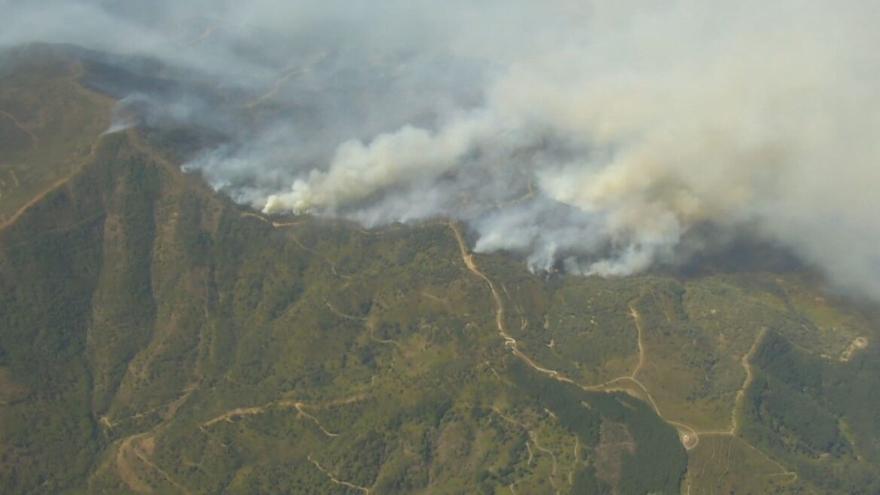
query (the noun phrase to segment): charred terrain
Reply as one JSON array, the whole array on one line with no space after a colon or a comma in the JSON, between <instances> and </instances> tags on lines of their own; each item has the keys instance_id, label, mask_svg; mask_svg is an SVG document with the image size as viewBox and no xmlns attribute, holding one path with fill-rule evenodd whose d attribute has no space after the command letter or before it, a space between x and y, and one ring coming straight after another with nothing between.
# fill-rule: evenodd
<instances>
[{"instance_id":1,"label":"charred terrain","mask_svg":"<svg viewBox=\"0 0 880 495\"><path fill-rule=\"evenodd\" d=\"M828 294L816 274L797 263L724 263L708 258L676 272L605 278L529 272L523 260L511 254L475 254L467 225L444 219L367 229L350 222L307 216L270 216L239 205L179 167L193 151L222 135L148 122L109 132L120 84L173 85L158 73L145 80L95 54L64 46L38 45L5 53L0 71L0 491L7 493L287 493L329 494L458 493L870 494L880 492L880 360L875 309ZM240 95L217 94L218 102L235 109ZM262 111L244 97L241 113Z\"/></svg>"}]
</instances>

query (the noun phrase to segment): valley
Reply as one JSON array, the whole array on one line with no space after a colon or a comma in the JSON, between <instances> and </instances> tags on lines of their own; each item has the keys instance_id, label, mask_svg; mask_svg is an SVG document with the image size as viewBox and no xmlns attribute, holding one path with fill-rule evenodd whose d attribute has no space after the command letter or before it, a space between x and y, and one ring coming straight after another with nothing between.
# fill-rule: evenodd
<instances>
[{"instance_id":1,"label":"valley","mask_svg":"<svg viewBox=\"0 0 880 495\"><path fill-rule=\"evenodd\" d=\"M154 130L135 128L105 134L113 101L79 84L90 63L61 48L39 47L18 70L0 80L0 118L22 131L1 142L10 149L0 158L0 216L0 491L7 493L311 493L315 494L594 493L873 493L878 486L880 424L874 410L878 372L874 310L826 294L811 273L715 270L690 277L658 270L641 275L609 278L530 272L521 258L507 252L476 253L468 225L446 218L367 229L348 221L305 215L264 215L211 189L200 175L181 172L179 151ZM57 102L65 102L59 122L49 119Z\"/></svg>"}]
</instances>

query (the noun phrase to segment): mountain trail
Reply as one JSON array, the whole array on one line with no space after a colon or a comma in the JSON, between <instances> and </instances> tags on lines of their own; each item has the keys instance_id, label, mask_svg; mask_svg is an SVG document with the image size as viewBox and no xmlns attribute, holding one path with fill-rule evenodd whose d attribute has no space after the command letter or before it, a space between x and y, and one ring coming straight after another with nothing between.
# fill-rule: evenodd
<instances>
[{"instance_id":1,"label":"mountain trail","mask_svg":"<svg viewBox=\"0 0 880 495\"><path fill-rule=\"evenodd\" d=\"M53 182L33 197L8 218L0 224L0 232L15 224L25 213L45 199L49 195L61 189L67 185L71 179L78 175L86 165L93 161L96 155L97 150L103 138L102 134L91 144L89 153L80 162L71 173Z\"/></svg>"},{"instance_id":2,"label":"mountain trail","mask_svg":"<svg viewBox=\"0 0 880 495\"><path fill-rule=\"evenodd\" d=\"M39 143L39 138L29 129L25 126L12 114L6 111L0 110L0 115L5 117L12 121L13 125L27 135L31 141L32 147L36 147Z\"/></svg>"},{"instance_id":3,"label":"mountain trail","mask_svg":"<svg viewBox=\"0 0 880 495\"><path fill-rule=\"evenodd\" d=\"M243 417L258 415L262 414L275 407L293 409L297 410L297 417L305 418L313 422L320 431L327 437L337 437L341 434L332 432L325 428L317 417L307 412L305 408L309 407L316 408L324 408L350 404L364 400L366 395L360 394L350 397L326 402L322 404L311 406L299 401L288 399L273 401L260 406L242 407L232 409L201 424L200 428L204 431L208 428L221 422L231 422L235 419Z\"/></svg>"},{"instance_id":4,"label":"mountain trail","mask_svg":"<svg viewBox=\"0 0 880 495\"><path fill-rule=\"evenodd\" d=\"M309 454L308 459L318 469L323 473L334 483L338 485L357 490L361 491L365 494L368 495L371 493L371 489L366 487L360 486L350 482L338 479L330 472L322 466L314 459Z\"/></svg>"}]
</instances>

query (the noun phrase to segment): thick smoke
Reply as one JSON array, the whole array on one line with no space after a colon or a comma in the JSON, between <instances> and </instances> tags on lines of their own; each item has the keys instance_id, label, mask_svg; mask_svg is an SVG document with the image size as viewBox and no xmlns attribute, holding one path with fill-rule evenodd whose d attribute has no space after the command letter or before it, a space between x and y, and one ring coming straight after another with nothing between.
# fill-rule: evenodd
<instances>
[{"instance_id":1,"label":"thick smoke","mask_svg":"<svg viewBox=\"0 0 880 495\"><path fill-rule=\"evenodd\" d=\"M880 297L880 167L880 61L878 57L880 4L869 0L820 1L634 0L465 1L459 0L326 0L226 2L196 0L141 7L110 1L1 2L11 27L0 34L2 44L36 40L73 42L97 49L159 57L173 75L214 85L240 105L225 113L191 95L175 100L176 117L216 130L226 138L187 163L236 198L270 213L307 213L347 217L371 226L445 215L466 220L478 234L476 251L510 250L524 254L534 269L564 268L579 273L626 275L681 256L687 235L707 223L728 233L742 229L789 248L848 288Z\"/></svg>"}]
</instances>

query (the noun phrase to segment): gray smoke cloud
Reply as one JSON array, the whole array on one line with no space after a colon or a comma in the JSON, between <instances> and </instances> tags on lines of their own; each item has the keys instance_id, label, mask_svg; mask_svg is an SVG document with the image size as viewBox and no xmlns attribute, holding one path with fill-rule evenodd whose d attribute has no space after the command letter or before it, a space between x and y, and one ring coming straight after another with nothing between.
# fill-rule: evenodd
<instances>
[{"instance_id":1,"label":"gray smoke cloud","mask_svg":"<svg viewBox=\"0 0 880 495\"><path fill-rule=\"evenodd\" d=\"M559 266L580 274L627 275L671 260L693 247L681 245L690 233L706 223L731 232L741 228L790 249L842 286L880 297L880 167L880 57L880 36L872 22L880 17L880 3L866 0L823 1L629 0L467 1L455 0L192 1L151 3L72 1L0 2L8 20L0 44L62 40L105 51L154 56L167 63L166 73L220 87L230 110L222 111L193 94L153 100L159 108L174 108L175 119L217 130L226 140L196 155L185 168L200 171L218 188L268 213L308 213L349 218L370 226L446 215L467 221L477 234L476 251L507 250L523 254L535 271Z\"/></svg>"}]
</instances>

